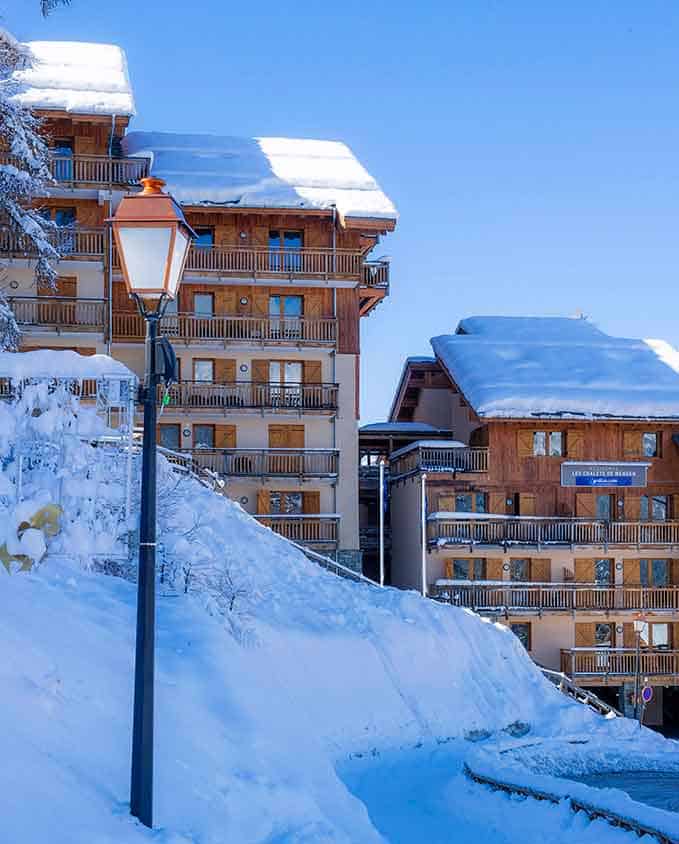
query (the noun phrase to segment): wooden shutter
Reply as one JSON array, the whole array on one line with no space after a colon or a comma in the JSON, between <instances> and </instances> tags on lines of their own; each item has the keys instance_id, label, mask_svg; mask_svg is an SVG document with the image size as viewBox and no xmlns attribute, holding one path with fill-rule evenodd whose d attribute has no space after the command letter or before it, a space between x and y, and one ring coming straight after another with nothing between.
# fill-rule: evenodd
<instances>
[{"instance_id":1,"label":"wooden shutter","mask_svg":"<svg viewBox=\"0 0 679 844\"><path fill-rule=\"evenodd\" d=\"M113 301L112 302L114 312L136 312L136 306L134 300L130 297L124 284L119 282L114 282L112 286L113 295L112 296Z\"/></svg>"},{"instance_id":2,"label":"wooden shutter","mask_svg":"<svg viewBox=\"0 0 679 844\"><path fill-rule=\"evenodd\" d=\"M670 626L670 640L669 645L670 649L675 650L679 650L679 622L673 622Z\"/></svg>"},{"instance_id":3,"label":"wooden shutter","mask_svg":"<svg viewBox=\"0 0 679 844\"><path fill-rule=\"evenodd\" d=\"M304 297L303 313L305 318L320 318L323 313L323 295L321 291L308 293L305 293Z\"/></svg>"},{"instance_id":4,"label":"wooden shutter","mask_svg":"<svg viewBox=\"0 0 679 844\"><path fill-rule=\"evenodd\" d=\"M214 298L214 306L216 314L232 315L238 313L237 302L238 301L236 288L228 286L223 286L215 289Z\"/></svg>"},{"instance_id":5,"label":"wooden shutter","mask_svg":"<svg viewBox=\"0 0 679 844\"><path fill-rule=\"evenodd\" d=\"M305 384L320 384L322 381L322 365L321 361L303 361L303 380Z\"/></svg>"},{"instance_id":6,"label":"wooden shutter","mask_svg":"<svg viewBox=\"0 0 679 844\"><path fill-rule=\"evenodd\" d=\"M636 635L633 623L623 623L623 648L636 648Z\"/></svg>"},{"instance_id":7,"label":"wooden shutter","mask_svg":"<svg viewBox=\"0 0 679 844\"><path fill-rule=\"evenodd\" d=\"M635 493L625 493L624 502L624 519L631 521L636 521L640 520L640 495Z\"/></svg>"},{"instance_id":8,"label":"wooden shutter","mask_svg":"<svg viewBox=\"0 0 679 844\"><path fill-rule=\"evenodd\" d=\"M624 457L637 457L641 455L641 433L637 431L623 431L623 453Z\"/></svg>"},{"instance_id":9,"label":"wooden shutter","mask_svg":"<svg viewBox=\"0 0 679 844\"><path fill-rule=\"evenodd\" d=\"M582 583L595 583L595 563L594 559L575 559L575 581Z\"/></svg>"},{"instance_id":10,"label":"wooden shutter","mask_svg":"<svg viewBox=\"0 0 679 844\"><path fill-rule=\"evenodd\" d=\"M670 583L673 585L679 585L679 559L671 559L670 562ZM677 644L679 645L679 641Z\"/></svg>"},{"instance_id":11,"label":"wooden shutter","mask_svg":"<svg viewBox=\"0 0 679 844\"><path fill-rule=\"evenodd\" d=\"M38 296L43 297L66 297L75 298L77 294L77 277L73 276L59 276L56 280L56 285L54 289L50 287L46 287L41 284L38 288Z\"/></svg>"},{"instance_id":12,"label":"wooden shutter","mask_svg":"<svg viewBox=\"0 0 679 844\"><path fill-rule=\"evenodd\" d=\"M269 425L269 448L304 448L304 442L305 438L303 425Z\"/></svg>"},{"instance_id":13,"label":"wooden shutter","mask_svg":"<svg viewBox=\"0 0 679 844\"><path fill-rule=\"evenodd\" d=\"M595 623L586 622L588 623L575 623L575 647L582 647L586 648L595 646L595 631L596 627Z\"/></svg>"},{"instance_id":14,"label":"wooden shutter","mask_svg":"<svg viewBox=\"0 0 679 844\"><path fill-rule=\"evenodd\" d=\"M219 358L215 360L214 366L215 380L217 383L232 382L236 380L236 359L223 359Z\"/></svg>"},{"instance_id":15,"label":"wooden shutter","mask_svg":"<svg viewBox=\"0 0 679 844\"><path fill-rule=\"evenodd\" d=\"M536 496L532 493L520 493L519 498L519 514L522 516L531 516L535 515L535 502Z\"/></svg>"},{"instance_id":16,"label":"wooden shutter","mask_svg":"<svg viewBox=\"0 0 679 844\"><path fill-rule=\"evenodd\" d=\"M576 493L576 516L581 518L596 519L596 501L593 493L586 493Z\"/></svg>"},{"instance_id":17,"label":"wooden shutter","mask_svg":"<svg viewBox=\"0 0 679 844\"><path fill-rule=\"evenodd\" d=\"M502 558L486 558L486 571L487 579L493 581L498 581L503 580L503 562Z\"/></svg>"},{"instance_id":18,"label":"wooden shutter","mask_svg":"<svg viewBox=\"0 0 679 844\"><path fill-rule=\"evenodd\" d=\"M257 513L261 515L270 514L270 492L266 489L260 489L257 493Z\"/></svg>"},{"instance_id":19,"label":"wooden shutter","mask_svg":"<svg viewBox=\"0 0 679 844\"><path fill-rule=\"evenodd\" d=\"M551 559L532 558L530 562L530 577L532 582L550 582L551 578Z\"/></svg>"},{"instance_id":20,"label":"wooden shutter","mask_svg":"<svg viewBox=\"0 0 679 844\"><path fill-rule=\"evenodd\" d=\"M236 425L215 425L215 448L236 448Z\"/></svg>"},{"instance_id":21,"label":"wooden shutter","mask_svg":"<svg viewBox=\"0 0 679 844\"><path fill-rule=\"evenodd\" d=\"M305 430L303 425L292 425L288 427L288 448L303 449L305 445Z\"/></svg>"},{"instance_id":22,"label":"wooden shutter","mask_svg":"<svg viewBox=\"0 0 679 844\"><path fill-rule=\"evenodd\" d=\"M525 430L517 430L517 451L519 458L524 458L533 456L533 431Z\"/></svg>"},{"instance_id":23,"label":"wooden shutter","mask_svg":"<svg viewBox=\"0 0 679 844\"><path fill-rule=\"evenodd\" d=\"M320 514L320 491L307 491L303 493L303 510L304 514Z\"/></svg>"},{"instance_id":24,"label":"wooden shutter","mask_svg":"<svg viewBox=\"0 0 679 844\"><path fill-rule=\"evenodd\" d=\"M583 430L569 430L566 435L566 452L569 459L580 460L584 459L584 450L585 438Z\"/></svg>"},{"instance_id":25,"label":"wooden shutter","mask_svg":"<svg viewBox=\"0 0 679 844\"><path fill-rule=\"evenodd\" d=\"M506 513L506 495L502 492L490 492L488 495L488 508L490 514L498 514L502 515Z\"/></svg>"},{"instance_id":26,"label":"wooden shutter","mask_svg":"<svg viewBox=\"0 0 679 844\"><path fill-rule=\"evenodd\" d=\"M641 580L640 571L640 563L639 559L623 559L623 584L628 585L639 585Z\"/></svg>"},{"instance_id":27,"label":"wooden shutter","mask_svg":"<svg viewBox=\"0 0 679 844\"><path fill-rule=\"evenodd\" d=\"M269 317L269 295L268 291L255 290L252 295L252 310L253 316L260 317Z\"/></svg>"},{"instance_id":28,"label":"wooden shutter","mask_svg":"<svg viewBox=\"0 0 679 844\"><path fill-rule=\"evenodd\" d=\"M260 383L268 383L270 379L269 376L269 361L267 360L255 359L251 361L251 378L253 382Z\"/></svg>"},{"instance_id":29,"label":"wooden shutter","mask_svg":"<svg viewBox=\"0 0 679 844\"><path fill-rule=\"evenodd\" d=\"M675 520L679 518L679 494L673 494L669 497L671 498L670 513L670 517Z\"/></svg>"},{"instance_id":30,"label":"wooden shutter","mask_svg":"<svg viewBox=\"0 0 679 844\"><path fill-rule=\"evenodd\" d=\"M437 512L455 512L455 497L448 494L441 493L438 495Z\"/></svg>"}]
</instances>

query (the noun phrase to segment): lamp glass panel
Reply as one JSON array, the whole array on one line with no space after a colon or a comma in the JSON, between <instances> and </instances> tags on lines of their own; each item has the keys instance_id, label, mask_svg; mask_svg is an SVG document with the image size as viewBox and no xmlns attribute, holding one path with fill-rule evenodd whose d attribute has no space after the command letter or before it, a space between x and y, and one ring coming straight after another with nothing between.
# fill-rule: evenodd
<instances>
[{"instance_id":1,"label":"lamp glass panel","mask_svg":"<svg viewBox=\"0 0 679 844\"><path fill-rule=\"evenodd\" d=\"M171 298L175 298L181 279L181 275L185 256L190 242L186 235L178 228L176 233L173 253L171 261L168 282L168 288L167 293Z\"/></svg>"},{"instance_id":2,"label":"lamp glass panel","mask_svg":"<svg viewBox=\"0 0 679 844\"><path fill-rule=\"evenodd\" d=\"M164 280L169 251L172 227L123 227L118 228L119 241L128 276L128 281L132 292L145 291L144 296L160 296L164 291Z\"/></svg>"}]
</instances>

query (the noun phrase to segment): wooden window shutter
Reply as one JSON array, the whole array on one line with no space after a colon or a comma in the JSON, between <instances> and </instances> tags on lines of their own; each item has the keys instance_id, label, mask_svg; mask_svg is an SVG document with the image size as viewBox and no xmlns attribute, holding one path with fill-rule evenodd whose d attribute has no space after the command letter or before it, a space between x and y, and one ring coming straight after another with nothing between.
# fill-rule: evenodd
<instances>
[{"instance_id":1,"label":"wooden window shutter","mask_svg":"<svg viewBox=\"0 0 679 844\"><path fill-rule=\"evenodd\" d=\"M215 448L236 448L236 425L215 425Z\"/></svg>"},{"instance_id":2,"label":"wooden window shutter","mask_svg":"<svg viewBox=\"0 0 679 844\"><path fill-rule=\"evenodd\" d=\"M575 578L576 582L585 583L595 583L595 563L594 559L588 559L575 559Z\"/></svg>"},{"instance_id":3,"label":"wooden window shutter","mask_svg":"<svg viewBox=\"0 0 679 844\"><path fill-rule=\"evenodd\" d=\"M443 563L444 565L444 574L445 578L451 580L455 578L453 578L454 572L454 559L444 559Z\"/></svg>"},{"instance_id":4,"label":"wooden window shutter","mask_svg":"<svg viewBox=\"0 0 679 844\"><path fill-rule=\"evenodd\" d=\"M257 493L257 513L261 515L270 514L270 492L266 489L260 489Z\"/></svg>"},{"instance_id":5,"label":"wooden window shutter","mask_svg":"<svg viewBox=\"0 0 679 844\"><path fill-rule=\"evenodd\" d=\"M488 495L488 510L490 514L499 514L501 515L506 513L506 495L502 492L490 492Z\"/></svg>"},{"instance_id":6,"label":"wooden window shutter","mask_svg":"<svg viewBox=\"0 0 679 844\"><path fill-rule=\"evenodd\" d=\"M523 430L517 430L517 451L519 458L524 458L533 456L533 431Z\"/></svg>"},{"instance_id":7,"label":"wooden window shutter","mask_svg":"<svg viewBox=\"0 0 679 844\"><path fill-rule=\"evenodd\" d=\"M486 558L486 575L488 580L495 581L499 581L503 580L503 562L502 558Z\"/></svg>"},{"instance_id":8,"label":"wooden window shutter","mask_svg":"<svg viewBox=\"0 0 679 844\"><path fill-rule=\"evenodd\" d=\"M215 381L219 383L232 382L236 381L236 359L223 359L219 358L215 360Z\"/></svg>"},{"instance_id":9,"label":"wooden window shutter","mask_svg":"<svg viewBox=\"0 0 679 844\"><path fill-rule=\"evenodd\" d=\"M623 453L624 457L636 457L640 456L642 451L641 446L641 433L637 431L623 431Z\"/></svg>"},{"instance_id":10,"label":"wooden window shutter","mask_svg":"<svg viewBox=\"0 0 679 844\"><path fill-rule=\"evenodd\" d=\"M536 496L532 493L520 493L519 498L519 514L522 516L535 516L535 502Z\"/></svg>"},{"instance_id":11,"label":"wooden window shutter","mask_svg":"<svg viewBox=\"0 0 679 844\"><path fill-rule=\"evenodd\" d=\"M237 291L234 287L226 286L215 288L214 297L214 301L215 313L220 314L232 315L237 313Z\"/></svg>"},{"instance_id":12,"label":"wooden window shutter","mask_svg":"<svg viewBox=\"0 0 679 844\"><path fill-rule=\"evenodd\" d=\"M269 448L288 448L288 443L287 426L281 425L269 425L268 432L268 442Z\"/></svg>"},{"instance_id":13,"label":"wooden window shutter","mask_svg":"<svg viewBox=\"0 0 679 844\"><path fill-rule=\"evenodd\" d=\"M253 382L258 383L269 383L269 361L267 360L255 359L251 361L251 377Z\"/></svg>"},{"instance_id":14,"label":"wooden window shutter","mask_svg":"<svg viewBox=\"0 0 679 844\"><path fill-rule=\"evenodd\" d=\"M303 493L303 512L306 514L320 514L320 491L307 491Z\"/></svg>"},{"instance_id":15,"label":"wooden window shutter","mask_svg":"<svg viewBox=\"0 0 679 844\"><path fill-rule=\"evenodd\" d=\"M304 316L310 318L320 318L323 313L323 296L322 292L313 292L311 293L305 293L303 311Z\"/></svg>"},{"instance_id":16,"label":"wooden window shutter","mask_svg":"<svg viewBox=\"0 0 679 844\"><path fill-rule=\"evenodd\" d=\"M441 493L438 495L437 508L438 512L455 512L455 497L447 494Z\"/></svg>"},{"instance_id":17,"label":"wooden window shutter","mask_svg":"<svg viewBox=\"0 0 679 844\"><path fill-rule=\"evenodd\" d=\"M305 430L303 425L292 425L288 427L288 432L287 436L288 442L288 448L303 449L305 445Z\"/></svg>"},{"instance_id":18,"label":"wooden window shutter","mask_svg":"<svg viewBox=\"0 0 679 844\"><path fill-rule=\"evenodd\" d=\"M679 585L679 559L672 559L670 562L670 583L673 585Z\"/></svg>"},{"instance_id":19,"label":"wooden window shutter","mask_svg":"<svg viewBox=\"0 0 679 844\"><path fill-rule=\"evenodd\" d=\"M73 276L59 276L56 280L56 285L54 289L50 287L38 286L38 296L43 297L67 297L74 298L77 294L77 277Z\"/></svg>"},{"instance_id":20,"label":"wooden window shutter","mask_svg":"<svg viewBox=\"0 0 679 844\"><path fill-rule=\"evenodd\" d=\"M641 581L640 568L640 563L639 559L625 559L623 562L623 584L628 585L639 585Z\"/></svg>"},{"instance_id":21,"label":"wooden window shutter","mask_svg":"<svg viewBox=\"0 0 679 844\"><path fill-rule=\"evenodd\" d=\"M581 460L584 459L584 454L585 436L583 430L568 430L566 437L566 453L569 458L577 460Z\"/></svg>"},{"instance_id":22,"label":"wooden window shutter","mask_svg":"<svg viewBox=\"0 0 679 844\"><path fill-rule=\"evenodd\" d=\"M672 519L679 519L679 494L671 494L671 511L670 515Z\"/></svg>"},{"instance_id":23,"label":"wooden window shutter","mask_svg":"<svg viewBox=\"0 0 679 844\"><path fill-rule=\"evenodd\" d=\"M269 294L267 291L255 290L252 295L252 308L253 316L260 317L269 317Z\"/></svg>"},{"instance_id":24,"label":"wooden window shutter","mask_svg":"<svg viewBox=\"0 0 679 844\"><path fill-rule=\"evenodd\" d=\"M623 623L623 648L636 648L636 635L633 623Z\"/></svg>"},{"instance_id":25,"label":"wooden window shutter","mask_svg":"<svg viewBox=\"0 0 679 844\"><path fill-rule=\"evenodd\" d=\"M590 648L595 646L595 623L575 623L575 647L579 647Z\"/></svg>"},{"instance_id":26,"label":"wooden window shutter","mask_svg":"<svg viewBox=\"0 0 679 844\"><path fill-rule=\"evenodd\" d=\"M640 518L640 495L633 493L625 493L624 502L624 516L626 520L633 521L638 521Z\"/></svg>"},{"instance_id":27,"label":"wooden window shutter","mask_svg":"<svg viewBox=\"0 0 679 844\"><path fill-rule=\"evenodd\" d=\"M305 384L320 384L322 381L322 365L321 361L304 361L303 366L303 380Z\"/></svg>"},{"instance_id":28,"label":"wooden window shutter","mask_svg":"<svg viewBox=\"0 0 679 844\"><path fill-rule=\"evenodd\" d=\"M581 518L596 519L596 501L593 493L586 493L576 493L576 516Z\"/></svg>"},{"instance_id":29,"label":"wooden window shutter","mask_svg":"<svg viewBox=\"0 0 679 844\"><path fill-rule=\"evenodd\" d=\"M679 622L674 622L671 624L670 635L670 640L669 645L671 649L675 650L679 650Z\"/></svg>"},{"instance_id":30,"label":"wooden window shutter","mask_svg":"<svg viewBox=\"0 0 679 844\"><path fill-rule=\"evenodd\" d=\"M536 582L550 582L551 578L551 559L532 558L530 564L530 573L531 581Z\"/></svg>"}]
</instances>

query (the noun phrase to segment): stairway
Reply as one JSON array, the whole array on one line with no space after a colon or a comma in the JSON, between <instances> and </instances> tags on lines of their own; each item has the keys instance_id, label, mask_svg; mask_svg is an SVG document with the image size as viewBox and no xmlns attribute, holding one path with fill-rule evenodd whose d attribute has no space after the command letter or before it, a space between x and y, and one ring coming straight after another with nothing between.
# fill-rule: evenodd
<instances>
[{"instance_id":1,"label":"stairway","mask_svg":"<svg viewBox=\"0 0 679 844\"><path fill-rule=\"evenodd\" d=\"M545 677L551 682L564 694L570 697L580 703L589 707L596 712L607 717L623 717L622 713L604 701L592 692L578 686L564 673L548 669L538 664L538 666Z\"/></svg>"}]
</instances>

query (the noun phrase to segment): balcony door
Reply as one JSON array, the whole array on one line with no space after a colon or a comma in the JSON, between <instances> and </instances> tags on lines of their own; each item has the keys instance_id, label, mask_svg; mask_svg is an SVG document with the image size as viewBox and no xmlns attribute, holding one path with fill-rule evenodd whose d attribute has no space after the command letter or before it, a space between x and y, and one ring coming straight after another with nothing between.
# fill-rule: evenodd
<instances>
[{"instance_id":1,"label":"balcony door","mask_svg":"<svg viewBox=\"0 0 679 844\"><path fill-rule=\"evenodd\" d=\"M53 164L54 176L57 181L73 181L74 177L74 138L59 138L54 141L54 144L50 151L53 158Z\"/></svg>"},{"instance_id":2,"label":"balcony door","mask_svg":"<svg viewBox=\"0 0 679 844\"><path fill-rule=\"evenodd\" d=\"M269 271L276 272L292 273L301 271L302 265L303 232L292 230L269 230Z\"/></svg>"},{"instance_id":3,"label":"balcony door","mask_svg":"<svg viewBox=\"0 0 679 844\"><path fill-rule=\"evenodd\" d=\"M270 360L269 367L270 399L273 406L285 408L298 408L302 406L302 394L303 364L299 361Z\"/></svg>"},{"instance_id":4,"label":"balcony door","mask_svg":"<svg viewBox=\"0 0 679 844\"><path fill-rule=\"evenodd\" d=\"M269 296L269 306L270 328L272 337L283 340L295 340L300 338L302 333L302 324L301 319L304 312L304 297L299 295L276 295Z\"/></svg>"},{"instance_id":5,"label":"balcony door","mask_svg":"<svg viewBox=\"0 0 679 844\"><path fill-rule=\"evenodd\" d=\"M302 475L304 470L304 456L298 452L305 447L305 432L304 425L279 425L269 425L269 448L273 450L281 450L280 454L270 453L268 457L268 474L279 475ZM289 452L295 450L293 454Z\"/></svg>"}]
</instances>

